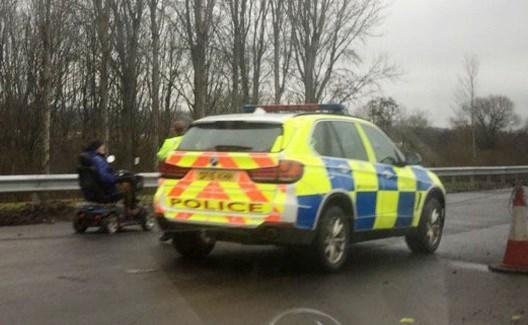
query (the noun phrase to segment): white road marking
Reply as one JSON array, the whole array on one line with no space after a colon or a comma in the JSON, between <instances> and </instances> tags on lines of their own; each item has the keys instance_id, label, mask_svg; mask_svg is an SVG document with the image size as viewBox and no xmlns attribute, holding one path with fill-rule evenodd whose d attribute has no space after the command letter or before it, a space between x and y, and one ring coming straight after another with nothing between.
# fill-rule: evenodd
<instances>
[{"instance_id":1,"label":"white road marking","mask_svg":"<svg viewBox=\"0 0 528 325\"><path fill-rule=\"evenodd\" d=\"M466 269L471 270L483 272L489 272L488 265L478 263L468 262L462 261L453 260L449 261L449 264L458 268Z\"/></svg>"},{"instance_id":2,"label":"white road marking","mask_svg":"<svg viewBox=\"0 0 528 325\"><path fill-rule=\"evenodd\" d=\"M289 309L279 314L272 319L269 324L272 325L276 325L279 321L283 320L286 316L295 315L308 315L315 316L320 318L321 317L332 322L324 325L341 325L341 323L331 316L325 313L315 309L306 308L302 308L297 308ZM321 322L316 320L316 324L321 324Z\"/></svg>"}]
</instances>

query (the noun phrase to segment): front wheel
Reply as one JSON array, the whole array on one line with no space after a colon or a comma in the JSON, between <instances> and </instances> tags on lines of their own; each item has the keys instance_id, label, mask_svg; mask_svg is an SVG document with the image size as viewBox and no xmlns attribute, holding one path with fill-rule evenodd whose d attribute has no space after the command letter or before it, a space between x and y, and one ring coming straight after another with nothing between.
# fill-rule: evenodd
<instances>
[{"instance_id":1,"label":"front wheel","mask_svg":"<svg viewBox=\"0 0 528 325\"><path fill-rule=\"evenodd\" d=\"M444 208L437 198L432 198L425 202L418 228L410 233L405 238L407 245L412 252L424 254L431 254L435 252L439 246L443 231L445 217Z\"/></svg>"},{"instance_id":2,"label":"front wheel","mask_svg":"<svg viewBox=\"0 0 528 325\"><path fill-rule=\"evenodd\" d=\"M340 207L334 206L325 210L321 217L318 227L318 232L313 244L317 260L324 271L331 272L338 271L345 263L347 258L350 235L349 219Z\"/></svg>"},{"instance_id":3,"label":"front wheel","mask_svg":"<svg viewBox=\"0 0 528 325\"><path fill-rule=\"evenodd\" d=\"M178 252L179 253L186 258L197 259L205 257L210 254L213 249L215 245L215 239L210 236L205 232L202 231L198 232L184 232L177 234L173 235L173 245Z\"/></svg>"}]
</instances>

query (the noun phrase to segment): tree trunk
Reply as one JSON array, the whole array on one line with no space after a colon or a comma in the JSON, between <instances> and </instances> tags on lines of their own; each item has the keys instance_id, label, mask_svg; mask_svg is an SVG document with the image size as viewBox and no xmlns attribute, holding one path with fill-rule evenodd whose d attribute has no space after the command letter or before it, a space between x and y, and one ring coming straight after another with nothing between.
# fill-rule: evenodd
<instances>
[{"instance_id":1,"label":"tree trunk","mask_svg":"<svg viewBox=\"0 0 528 325\"><path fill-rule=\"evenodd\" d=\"M50 19L51 13L51 0L42 0L39 3L39 33L41 44L41 63L39 85L39 93L37 103L42 113L41 136L41 173L50 174L50 139L51 117L51 110L49 101L51 88L50 82L51 46L51 23Z\"/></svg>"},{"instance_id":2,"label":"tree trunk","mask_svg":"<svg viewBox=\"0 0 528 325\"><path fill-rule=\"evenodd\" d=\"M282 6L282 0L273 0L271 4L272 6L272 17L273 39L273 61L274 99L275 103L280 103L282 97L280 71L280 55L281 43L280 38L282 18L283 13L281 12Z\"/></svg>"},{"instance_id":3,"label":"tree trunk","mask_svg":"<svg viewBox=\"0 0 528 325\"><path fill-rule=\"evenodd\" d=\"M153 152L156 152L160 144L159 135L160 128L159 124L160 114L160 99L159 95L160 87L160 67L159 62L160 40L160 31L157 19L157 10L158 0L150 0L150 20L151 26L152 48L152 88L151 92L152 112L152 144ZM152 167L154 168L157 164L157 159L156 155L153 155Z\"/></svg>"},{"instance_id":4,"label":"tree trunk","mask_svg":"<svg viewBox=\"0 0 528 325\"><path fill-rule=\"evenodd\" d=\"M108 106L109 96L109 65L111 57L110 30L110 7L108 2L109 0L94 0L94 6L96 10L96 15L97 29L101 50L101 57L99 65L99 76L100 80L99 87L99 94L100 98L99 107L100 116L97 118L102 122L101 129L104 142L109 146L110 137L109 118L109 110ZM104 6L101 2L104 1Z\"/></svg>"}]
</instances>

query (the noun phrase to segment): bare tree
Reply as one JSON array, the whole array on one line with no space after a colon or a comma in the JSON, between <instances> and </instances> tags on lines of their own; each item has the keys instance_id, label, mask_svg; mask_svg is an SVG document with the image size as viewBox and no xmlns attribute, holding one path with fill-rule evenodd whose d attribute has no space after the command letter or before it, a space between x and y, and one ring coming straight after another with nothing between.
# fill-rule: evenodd
<instances>
[{"instance_id":1,"label":"bare tree","mask_svg":"<svg viewBox=\"0 0 528 325\"><path fill-rule=\"evenodd\" d=\"M459 76L458 88L455 94L455 100L456 98L458 108L456 112L456 117L452 120L452 124L457 125L464 124L468 121L471 128L472 148L472 157L475 162L477 158L477 144L475 116L475 103L477 83L477 79L479 71L479 61L477 55L465 55L463 67L464 67L463 74Z\"/></svg>"},{"instance_id":2,"label":"bare tree","mask_svg":"<svg viewBox=\"0 0 528 325\"><path fill-rule=\"evenodd\" d=\"M55 92L55 96L61 96L62 87L64 82L64 76L68 67L69 53L71 49L71 39L72 14L71 9L74 2L65 0L33 0L32 7L35 18L38 41L37 47L38 55L38 85L36 95L35 104L39 107L41 122L40 131L41 171L44 173L50 173L50 135L52 116L52 104L56 103L51 95Z\"/></svg>"},{"instance_id":3,"label":"bare tree","mask_svg":"<svg viewBox=\"0 0 528 325\"><path fill-rule=\"evenodd\" d=\"M115 22L113 39L117 54L118 61L116 66L120 81L120 87L122 102L122 109L125 127L122 128L122 135L124 142L124 152L126 165L130 168L133 162L136 148L135 145L138 135L136 127L136 113L138 109L138 77L140 66L140 61L139 44L142 22L145 6L144 0L112 0L112 9Z\"/></svg>"},{"instance_id":4,"label":"bare tree","mask_svg":"<svg viewBox=\"0 0 528 325\"><path fill-rule=\"evenodd\" d=\"M175 5L176 12L179 19L181 30L181 34L189 50L193 69L193 75L192 88L194 96L194 100L191 104L191 109L193 118L198 118L204 116L206 112L206 108L208 92L208 80L210 65L210 48L212 41L213 30L215 26L215 20L214 13L216 5L216 0L184 0L182 5Z\"/></svg>"},{"instance_id":5,"label":"bare tree","mask_svg":"<svg viewBox=\"0 0 528 325\"><path fill-rule=\"evenodd\" d=\"M270 5L267 0L260 0L259 4L254 15L253 30L252 34L253 38L251 49L252 63L252 83L253 87L251 101L253 103L258 103L260 99L260 95L262 72L262 62L266 48L266 27L268 14Z\"/></svg>"},{"instance_id":6,"label":"bare tree","mask_svg":"<svg viewBox=\"0 0 528 325\"><path fill-rule=\"evenodd\" d=\"M280 102L285 91L286 81L290 71L290 67L293 50L292 34L293 30L287 16L287 2L280 0L270 0L272 23L272 32L273 54L272 64L273 76L273 98L276 103Z\"/></svg>"},{"instance_id":7,"label":"bare tree","mask_svg":"<svg viewBox=\"0 0 528 325\"><path fill-rule=\"evenodd\" d=\"M248 101L249 95L249 87L247 51L247 42L251 21L251 14L253 6L253 1L243 0L225 0L221 2L223 9L229 17L229 23L222 34L222 29L219 29L219 37L223 40L220 42L227 58L230 62L231 70L231 89L230 93L231 103L230 103L232 112L239 108L241 104Z\"/></svg>"},{"instance_id":8,"label":"bare tree","mask_svg":"<svg viewBox=\"0 0 528 325\"><path fill-rule=\"evenodd\" d=\"M40 56L39 82L38 93L36 102L41 111L41 169L43 173L49 174L50 170L50 138L51 116L51 111L49 95L51 91L51 73L52 39L53 32L52 30L52 0L35 0L34 6L36 7L38 29Z\"/></svg>"},{"instance_id":9,"label":"bare tree","mask_svg":"<svg viewBox=\"0 0 528 325\"><path fill-rule=\"evenodd\" d=\"M360 61L360 57L353 47L354 43L365 40L380 21L380 15L382 7L379 0L363 0L357 1L339 0L335 1L327 0L294 0L289 3L288 13L289 19L292 23L293 34L294 57L299 76L304 88L304 102L319 102L323 97L324 93L332 79L339 62L348 62L352 64Z\"/></svg>"},{"instance_id":10,"label":"bare tree","mask_svg":"<svg viewBox=\"0 0 528 325\"><path fill-rule=\"evenodd\" d=\"M151 41L152 42L151 49L151 63L152 67L151 82L151 95L152 117L152 144L154 151L157 149L160 143L159 135L160 129L160 61L160 27L161 23L160 20L164 15L164 3L161 4L161 9L158 9L159 4L159 0L149 0L150 21ZM153 154L153 166L156 166L157 159ZM161 11L159 15L157 10Z\"/></svg>"},{"instance_id":11,"label":"bare tree","mask_svg":"<svg viewBox=\"0 0 528 325\"><path fill-rule=\"evenodd\" d=\"M431 122L428 116L426 111L417 109L417 110L410 111L412 112L406 114L402 117L400 121L400 125L414 129L423 129L427 128L431 126Z\"/></svg>"},{"instance_id":12,"label":"bare tree","mask_svg":"<svg viewBox=\"0 0 528 325\"><path fill-rule=\"evenodd\" d=\"M396 101L391 97L378 97L372 99L365 105L356 111L356 114L367 119L375 124L388 133L391 130L394 124L401 119L402 115L402 110Z\"/></svg>"},{"instance_id":13,"label":"bare tree","mask_svg":"<svg viewBox=\"0 0 528 325\"><path fill-rule=\"evenodd\" d=\"M98 67L99 75L99 119L102 123L103 137L104 141L108 144L110 140L109 109L108 105L110 88L109 84L110 80L109 66L111 58L112 50L110 20L111 13L110 8L110 0L93 0L94 11L98 37L100 46L100 53L101 53Z\"/></svg>"},{"instance_id":14,"label":"bare tree","mask_svg":"<svg viewBox=\"0 0 528 325\"><path fill-rule=\"evenodd\" d=\"M478 97L474 99L474 106L473 113L476 126L479 137L478 138L480 147L484 149L490 149L494 148L497 142L499 132L505 130L506 128L515 126L520 122L520 118L515 112L513 103L507 96L491 95L482 99Z\"/></svg>"}]
</instances>

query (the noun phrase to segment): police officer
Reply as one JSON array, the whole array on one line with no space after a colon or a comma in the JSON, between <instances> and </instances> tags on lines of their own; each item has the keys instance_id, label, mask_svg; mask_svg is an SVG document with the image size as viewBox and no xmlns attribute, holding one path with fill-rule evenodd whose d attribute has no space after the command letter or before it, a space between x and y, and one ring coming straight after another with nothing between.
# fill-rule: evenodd
<instances>
[{"instance_id":1,"label":"police officer","mask_svg":"<svg viewBox=\"0 0 528 325\"><path fill-rule=\"evenodd\" d=\"M165 139L160 149L157 154L158 161L164 161L168 156L172 150L176 149L180 142L182 136L185 132L188 126L186 122L182 119L177 119L173 124L171 131L171 137Z\"/></svg>"},{"instance_id":2,"label":"police officer","mask_svg":"<svg viewBox=\"0 0 528 325\"><path fill-rule=\"evenodd\" d=\"M171 137L165 139L160 149L157 154L157 157L160 162L166 160L171 151L175 150L179 144L183 135L187 129L188 123L184 120L178 117L174 122L171 131ZM170 240L173 237L168 233L164 233L159 240L163 242Z\"/></svg>"}]
</instances>

